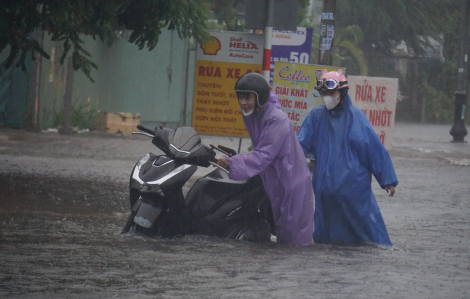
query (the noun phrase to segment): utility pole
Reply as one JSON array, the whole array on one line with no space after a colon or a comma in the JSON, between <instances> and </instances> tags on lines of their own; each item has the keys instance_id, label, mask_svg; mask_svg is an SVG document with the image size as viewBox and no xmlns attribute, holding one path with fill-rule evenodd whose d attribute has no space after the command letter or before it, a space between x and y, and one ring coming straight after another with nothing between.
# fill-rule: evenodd
<instances>
[{"instance_id":1,"label":"utility pole","mask_svg":"<svg viewBox=\"0 0 470 299\"><path fill-rule=\"evenodd\" d=\"M70 135L71 131L72 106L73 89L74 81L74 76L73 59L71 54L68 58L67 70L66 81L66 92L64 98L64 116L63 125L59 132L61 134Z\"/></svg>"},{"instance_id":2,"label":"utility pole","mask_svg":"<svg viewBox=\"0 0 470 299\"><path fill-rule=\"evenodd\" d=\"M272 30L288 30L295 31L297 28L297 12L298 0L251 0L245 2L245 29L264 29L265 41L264 46L263 75L269 83L270 77L271 58L272 42Z\"/></svg>"},{"instance_id":3,"label":"utility pole","mask_svg":"<svg viewBox=\"0 0 470 299\"><path fill-rule=\"evenodd\" d=\"M464 122L467 103L467 64L468 58L467 54L468 44L468 32L469 18L470 0L462 0L460 35L459 60L458 77L458 83L457 90L454 95L455 103L454 124L450 132L453 137L452 142L465 142L464 138L467 134Z\"/></svg>"},{"instance_id":4,"label":"utility pole","mask_svg":"<svg viewBox=\"0 0 470 299\"><path fill-rule=\"evenodd\" d=\"M29 129L33 131L39 131L39 104L40 90L41 72L42 56L37 52L33 52L33 56L34 60L30 77L28 97L31 101L30 112L28 113L27 120ZM43 47L44 31L37 29L34 33L33 37L38 43L41 49ZM40 13L42 13L43 4L39 4L36 9Z\"/></svg>"},{"instance_id":5,"label":"utility pole","mask_svg":"<svg viewBox=\"0 0 470 299\"><path fill-rule=\"evenodd\" d=\"M33 131L39 131L39 108L40 86L41 72L42 56L37 51L34 55L34 62L32 65L32 69L30 77L28 98L31 100L30 112L27 117L28 123L28 128ZM42 48L43 42L43 38L44 34L43 31L37 30L34 34L37 41Z\"/></svg>"},{"instance_id":6,"label":"utility pole","mask_svg":"<svg viewBox=\"0 0 470 299\"><path fill-rule=\"evenodd\" d=\"M263 69L263 75L269 83L270 77L271 54L272 46L272 34L273 26L274 4L274 0L267 0L267 14L265 30L264 34L265 38L264 50Z\"/></svg>"},{"instance_id":7,"label":"utility pole","mask_svg":"<svg viewBox=\"0 0 470 299\"><path fill-rule=\"evenodd\" d=\"M318 62L319 65L325 65L332 66L332 54L334 33L336 4L336 0L323 0L323 6L321 20L321 26Z\"/></svg>"}]
</instances>

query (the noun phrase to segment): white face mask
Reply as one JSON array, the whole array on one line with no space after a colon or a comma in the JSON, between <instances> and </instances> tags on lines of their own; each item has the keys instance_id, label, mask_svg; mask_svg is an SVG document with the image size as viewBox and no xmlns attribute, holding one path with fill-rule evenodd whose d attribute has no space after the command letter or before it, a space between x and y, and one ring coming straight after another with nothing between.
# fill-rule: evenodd
<instances>
[{"instance_id":1,"label":"white face mask","mask_svg":"<svg viewBox=\"0 0 470 299\"><path fill-rule=\"evenodd\" d=\"M245 113L243 109L241 109L244 116L248 116L252 114L254 112L254 108L248 112Z\"/></svg>"},{"instance_id":2,"label":"white face mask","mask_svg":"<svg viewBox=\"0 0 470 299\"><path fill-rule=\"evenodd\" d=\"M339 95L335 97L329 96L322 96L322 100L328 110L332 110L334 108L339 104L340 100L340 95Z\"/></svg>"}]
</instances>

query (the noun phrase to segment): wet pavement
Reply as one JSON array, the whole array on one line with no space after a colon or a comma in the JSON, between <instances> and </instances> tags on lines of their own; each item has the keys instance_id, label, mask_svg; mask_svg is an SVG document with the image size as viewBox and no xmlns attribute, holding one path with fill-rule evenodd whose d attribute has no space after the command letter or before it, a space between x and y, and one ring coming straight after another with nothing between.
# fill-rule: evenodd
<instances>
[{"instance_id":1,"label":"wet pavement","mask_svg":"<svg viewBox=\"0 0 470 299\"><path fill-rule=\"evenodd\" d=\"M151 239L133 234L119 235L128 215L128 177L135 162L148 151L158 153L146 137L112 136L92 132L68 137L50 133L33 133L0 129L0 298L313 298L470 298L470 292L470 169L466 161L470 161L470 145L450 143L449 126L396 124L394 149L390 151L400 183L395 197L390 198L374 183L374 190L394 247L363 246L359 247L315 246L306 247L279 245L274 243L260 244L201 236L188 236L169 239ZM238 149L238 139L203 136L203 143L223 144ZM213 169L199 169L187 187L199 176ZM244 138L241 152L246 152L250 140Z\"/></svg>"}]
</instances>

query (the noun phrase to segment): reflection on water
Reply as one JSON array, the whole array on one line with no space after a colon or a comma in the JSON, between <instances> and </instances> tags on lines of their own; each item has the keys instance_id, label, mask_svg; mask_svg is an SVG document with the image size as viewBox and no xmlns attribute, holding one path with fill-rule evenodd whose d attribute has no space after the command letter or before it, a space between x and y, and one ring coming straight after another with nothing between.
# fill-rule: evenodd
<instances>
[{"instance_id":1,"label":"reflection on water","mask_svg":"<svg viewBox=\"0 0 470 299\"><path fill-rule=\"evenodd\" d=\"M382 260L394 251L368 247L354 247L344 248L324 246L311 247L284 246L273 243L259 244L201 236L188 236L171 239L151 239L130 233L119 235L128 215L127 186L106 182L101 182L0 174L0 297L29 298L108 298L113 297L140 298L307 298L314 294L343 294L364 292L364 280L373 277L369 272L382 269ZM373 294L375 287L368 291Z\"/></svg>"},{"instance_id":2,"label":"reflection on water","mask_svg":"<svg viewBox=\"0 0 470 299\"><path fill-rule=\"evenodd\" d=\"M236 277L249 268L249 280L259 280L267 273L265 253L274 250L270 259L292 249L288 247L280 248L274 244L256 244L199 236L189 236L171 239L151 239L131 233L119 235L128 214L127 186L96 182L4 175L0 178L1 246L0 296L27 296L33 293L42 294L99 294L104 297L111 296L128 296L132 294L150 295L165 294L185 294L192 290L212 293L215 288L221 288L220 281Z\"/></svg>"}]
</instances>

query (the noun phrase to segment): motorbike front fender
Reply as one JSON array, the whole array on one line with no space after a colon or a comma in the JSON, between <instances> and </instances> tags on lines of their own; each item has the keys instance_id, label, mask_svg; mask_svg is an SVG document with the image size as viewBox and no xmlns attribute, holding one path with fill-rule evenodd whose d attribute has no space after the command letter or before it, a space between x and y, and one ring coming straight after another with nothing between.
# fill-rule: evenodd
<instances>
[{"instance_id":1,"label":"motorbike front fender","mask_svg":"<svg viewBox=\"0 0 470 299\"><path fill-rule=\"evenodd\" d=\"M149 204L142 202L134 218L134 222L140 226L147 228L150 228L155 221L161 213L162 211L161 207L155 207Z\"/></svg>"}]
</instances>

